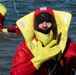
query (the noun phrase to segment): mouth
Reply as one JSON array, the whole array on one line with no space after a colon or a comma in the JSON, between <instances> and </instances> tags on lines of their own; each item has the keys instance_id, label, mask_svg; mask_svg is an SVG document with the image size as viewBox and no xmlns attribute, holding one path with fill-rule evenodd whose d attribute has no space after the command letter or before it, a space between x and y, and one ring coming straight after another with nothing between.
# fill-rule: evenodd
<instances>
[{"instance_id":1,"label":"mouth","mask_svg":"<svg viewBox=\"0 0 76 75\"><path fill-rule=\"evenodd\" d=\"M42 30L49 30L47 29L49 28L46 27L42 28Z\"/></svg>"},{"instance_id":2,"label":"mouth","mask_svg":"<svg viewBox=\"0 0 76 75\"><path fill-rule=\"evenodd\" d=\"M45 34L47 34L51 31L47 28L45 30L45 27L44 29L40 29L39 31Z\"/></svg>"}]
</instances>

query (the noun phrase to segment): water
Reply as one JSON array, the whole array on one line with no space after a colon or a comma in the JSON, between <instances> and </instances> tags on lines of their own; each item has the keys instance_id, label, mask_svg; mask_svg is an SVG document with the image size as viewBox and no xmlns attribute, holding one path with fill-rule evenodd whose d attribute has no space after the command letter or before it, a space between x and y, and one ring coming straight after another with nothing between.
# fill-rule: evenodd
<instances>
[{"instance_id":1,"label":"water","mask_svg":"<svg viewBox=\"0 0 76 75\"><path fill-rule=\"evenodd\" d=\"M75 42L76 42L76 1L74 0L57 0L59 1L55 0L0 0L0 2L4 4L6 7L8 11L5 17L4 26L4 27L8 27L15 24L16 21L21 17L35 10L36 8L44 6L48 6L52 8L52 9L66 11L72 13L73 17L72 18L71 24L69 30L68 36ZM15 52L18 45L22 40L23 42L23 38L21 34L20 35L10 34L4 34L0 33L0 75L10 75L9 72L9 70L11 66L14 53ZM16 5L16 9L15 7Z\"/></svg>"}]
</instances>

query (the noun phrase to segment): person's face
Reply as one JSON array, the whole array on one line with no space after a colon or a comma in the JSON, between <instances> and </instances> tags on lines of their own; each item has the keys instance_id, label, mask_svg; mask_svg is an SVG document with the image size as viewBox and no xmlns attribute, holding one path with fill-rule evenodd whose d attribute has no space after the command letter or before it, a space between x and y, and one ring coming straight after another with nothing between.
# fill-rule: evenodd
<instances>
[{"instance_id":1,"label":"person's face","mask_svg":"<svg viewBox=\"0 0 76 75\"><path fill-rule=\"evenodd\" d=\"M39 28L45 31L51 27L52 25L52 23L51 22L47 22L45 21L41 23L38 25L38 29Z\"/></svg>"}]
</instances>

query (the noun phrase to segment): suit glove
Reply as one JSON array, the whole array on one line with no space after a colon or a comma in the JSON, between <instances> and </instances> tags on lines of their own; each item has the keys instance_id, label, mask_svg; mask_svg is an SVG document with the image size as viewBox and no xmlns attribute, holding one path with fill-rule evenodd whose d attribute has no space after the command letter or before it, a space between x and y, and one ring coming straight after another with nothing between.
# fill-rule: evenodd
<instances>
[{"instance_id":1,"label":"suit glove","mask_svg":"<svg viewBox=\"0 0 76 75\"><path fill-rule=\"evenodd\" d=\"M47 45L44 47L43 47L41 42L39 40L37 43L36 49L35 47L32 51L33 56L34 54L34 58L31 60L36 69L38 69L42 63L52 58L60 52L60 50L61 50L59 45L56 45L56 42L58 41L54 40L52 41Z\"/></svg>"}]
</instances>

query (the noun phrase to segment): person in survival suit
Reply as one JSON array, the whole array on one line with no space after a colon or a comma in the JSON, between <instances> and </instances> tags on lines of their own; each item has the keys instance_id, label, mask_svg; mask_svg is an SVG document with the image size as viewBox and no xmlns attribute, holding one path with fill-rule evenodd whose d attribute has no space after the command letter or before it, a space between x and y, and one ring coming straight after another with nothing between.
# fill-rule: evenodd
<instances>
[{"instance_id":1,"label":"person in survival suit","mask_svg":"<svg viewBox=\"0 0 76 75\"><path fill-rule=\"evenodd\" d=\"M20 34L20 31L17 25L13 25L7 28L8 33L9 32L12 33L16 33L17 35Z\"/></svg>"},{"instance_id":2,"label":"person in survival suit","mask_svg":"<svg viewBox=\"0 0 76 75\"><path fill-rule=\"evenodd\" d=\"M42 8L38 8L34 13L34 36L31 41L28 41L27 38L28 38L30 37L26 37L26 42L25 41L21 43L18 47L14 56L13 63L12 62L12 67L10 69L10 75L75 75L76 71L75 72L76 68L76 44L74 42L73 43L69 37L67 40L65 41L67 41L65 45L64 51L62 51L61 47L58 43L57 45L57 37L58 33L57 26L54 13L52 9L48 7L40 7ZM63 32L64 34L66 30L66 27L64 31L63 30L61 37L62 35L65 39L66 37L67 36L63 36ZM24 25L24 22L20 21L20 24ZM61 39L60 42L63 40L64 43L65 40L63 39ZM63 48L63 43L62 46Z\"/></svg>"},{"instance_id":3,"label":"person in survival suit","mask_svg":"<svg viewBox=\"0 0 76 75\"><path fill-rule=\"evenodd\" d=\"M3 21L4 17L6 14L7 10L4 5L0 3L0 32L2 30L3 26Z\"/></svg>"},{"instance_id":4,"label":"person in survival suit","mask_svg":"<svg viewBox=\"0 0 76 75\"><path fill-rule=\"evenodd\" d=\"M7 28L3 26L4 18L7 12L7 11L6 7L2 4L0 2L0 32L6 33L10 33L8 32L13 33L20 34L20 31L18 27L16 26L18 25L13 25Z\"/></svg>"}]
</instances>

